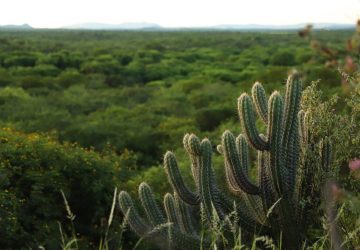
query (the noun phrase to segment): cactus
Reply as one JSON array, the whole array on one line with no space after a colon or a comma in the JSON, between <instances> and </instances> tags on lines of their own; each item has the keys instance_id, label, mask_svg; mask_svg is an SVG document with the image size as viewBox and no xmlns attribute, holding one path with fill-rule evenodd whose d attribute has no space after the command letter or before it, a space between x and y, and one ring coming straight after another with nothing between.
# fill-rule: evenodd
<instances>
[{"instance_id":1,"label":"cactus","mask_svg":"<svg viewBox=\"0 0 360 250\"><path fill-rule=\"evenodd\" d=\"M140 199L150 223L145 222L138 213L129 195L124 191L120 193L119 200L120 206L124 214L128 214L127 218L132 229L139 235L150 239L161 248L188 249L206 249L210 247L212 240L206 235L200 236L199 230L202 225L196 225L195 220L199 215L193 214L202 210L208 227L214 227L214 215L222 221L228 220L230 214L235 212L238 219L238 226L243 230L252 234L264 234L283 241L283 246L287 249L297 249L301 247L302 230L300 220L305 212L299 205L299 201L304 193L300 190L303 177L300 173L299 168L310 144L308 132L308 114L300 110L300 105L302 84L299 75L295 73L288 78L286 88L285 99L276 91L267 99L265 91L261 84L257 82L252 89L251 97L245 93L238 98L238 110L243 133L236 137L229 131L225 131L222 136L221 145L217 146L218 153L223 154L226 180L230 190L237 198L228 195L218 187L215 181L212 160L212 145L208 139L199 140L194 134L186 134L183 141L184 147L189 156L191 163L191 171L195 184L194 190L190 189L185 183L180 173L175 156L172 152L167 152L164 157L164 167L175 195L166 194L164 198L165 214L156 203L150 187L144 183L140 185L139 192ZM324 172L330 163L331 148L328 138L321 141L320 153ZM249 173L251 163L249 153L249 145L258 152L257 169L257 181L252 180ZM266 124L266 135L261 134L255 125L256 115ZM224 226L225 238L231 230L230 226ZM227 240L227 247L231 246L232 242L230 235Z\"/></svg>"}]
</instances>

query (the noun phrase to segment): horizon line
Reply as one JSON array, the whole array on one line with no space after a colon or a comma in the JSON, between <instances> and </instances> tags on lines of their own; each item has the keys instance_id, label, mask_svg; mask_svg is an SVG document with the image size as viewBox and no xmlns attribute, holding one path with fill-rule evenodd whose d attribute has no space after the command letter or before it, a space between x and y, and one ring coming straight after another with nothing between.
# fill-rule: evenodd
<instances>
[{"instance_id":1,"label":"horizon line","mask_svg":"<svg viewBox=\"0 0 360 250\"><path fill-rule=\"evenodd\" d=\"M280 24L248 23L222 23L210 25L199 25L169 26L160 24L153 22L140 21L138 22L127 22L115 23L99 22L95 22L89 21L91 22L82 22L54 27L44 27L34 26L27 22L20 24L15 24L11 23L5 24L0 24L0 27L7 26L29 26L34 29L70 29L74 26L87 25L106 25L110 26L123 25L149 25L158 26L159 28L170 29L194 28L212 28L222 26L252 26L250 25L257 26L272 26L276 27L287 26L310 25L356 25L356 23L350 22L304 22L290 23Z\"/></svg>"}]
</instances>

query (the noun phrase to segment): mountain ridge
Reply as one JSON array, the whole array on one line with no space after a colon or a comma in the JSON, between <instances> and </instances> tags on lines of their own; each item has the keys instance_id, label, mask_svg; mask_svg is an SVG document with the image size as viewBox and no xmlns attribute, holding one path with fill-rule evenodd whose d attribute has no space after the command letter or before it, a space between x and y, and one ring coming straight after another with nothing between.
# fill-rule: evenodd
<instances>
[{"instance_id":1,"label":"mountain ridge","mask_svg":"<svg viewBox=\"0 0 360 250\"><path fill-rule=\"evenodd\" d=\"M97 23L85 23L75 24L67 26L61 27L63 29L78 29L97 30L127 30L148 29L162 29L164 28L159 25L154 23L138 22L140 23L132 23L128 22L130 23L115 24Z\"/></svg>"},{"instance_id":2,"label":"mountain ridge","mask_svg":"<svg viewBox=\"0 0 360 250\"><path fill-rule=\"evenodd\" d=\"M73 29L96 30L142 30L146 29L151 30L179 30L184 29L189 30L193 29L214 30L296 30L304 28L309 23L303 23L287 25L280 25L248 24L223 24L210 26L178 27L166 27L153 23L139 22L141 23L129 23L117 24L95 23L84 23L67 26L62 27L62 29ZM333 23L314 23L313 26L314 29L350 29L355 28L355 24Z\"/></svg>"},{"instance_id":3,"label":"mountain ridge","mask_svg":"<svg viewBox=\"0 0 360 250\"><path fill-rule=\"evenodd\" d=\"M208 30L231 31L248 31L281 30L296 30L303 29L309 23L304 23L285 25L259 24L223 24L208 26L179 27L170 27L162 26L158 24L154 23L142 22L130 22L118 24L111 24L103 23L90 22L86 23L82 23L65 26L57 28L44 28L47 29L54 29L77 30L150 30L165 30L163 31L170 30ZM313 29L333 30L354 29L356 24L339 23L312 23ZM0 30L22 30L43 29L41 28L34 28L28 24L24 24L20 25L8 24L10 25L0 25Z\"/></svg>"},{"instance_id":4,"label":"mountain ridge","mask_svg":"<svg viewBox=\"0 0 360 250\"><path fill-rule=\"evenodd\" d=\"M34 28L30 26L31 25L24 23L26 24L18 25L11 24L5 25L0 25L0 29L11 30L30 30Z\"/></svg>"}]
</instances>

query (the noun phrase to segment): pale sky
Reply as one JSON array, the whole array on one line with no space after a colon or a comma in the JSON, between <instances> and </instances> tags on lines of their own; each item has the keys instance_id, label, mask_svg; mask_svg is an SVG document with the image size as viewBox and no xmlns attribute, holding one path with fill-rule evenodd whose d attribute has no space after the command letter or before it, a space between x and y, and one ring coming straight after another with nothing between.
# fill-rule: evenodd
<instances>
[{"instance_id":1,"label":"pale sky","mask_svg":"<svg viewBox=\"0 0 360 250\"><path fill-rule=\"evenodd\" d=\"M20 24L27 23L36 28L55 28L73 24L93 22L112 24L119 24L127 22L143 22L156 23L165 27L185 27L208 26L222 24L288 24L324 22L339 23L355 23L360 16L360 0L103 0L99 1L91 0L0 0L0 25L11 24Z\"/></svg>"}]
</instances>

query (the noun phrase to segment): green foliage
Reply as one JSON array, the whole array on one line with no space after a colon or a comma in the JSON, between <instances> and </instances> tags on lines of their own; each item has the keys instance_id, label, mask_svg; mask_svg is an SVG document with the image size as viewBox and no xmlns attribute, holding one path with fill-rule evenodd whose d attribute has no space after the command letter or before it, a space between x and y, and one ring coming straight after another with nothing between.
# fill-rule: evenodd
<instances>
[{"instance_id":1,"label":"green foliage","mask_svg":"<svg viewBox=\"0 0 360 250\"><path fill-rule=\"evenodd\" d=\"M357 194L360 192L359 180L355 172L349 168L349 161L360 158L360 154L359 150L360 146L360 107L359 103L360 95L359 89L355 89L352 93L350 97L344 100L337 95L327 99L323 92L317 89L317 83L314 83L305 90L302 104L302 108L308 112L309 133L315 138L327 136L333 143L333 160L328 173L331 178L338 180L338 184L332 186L329 191L335 205L335 216L338 218L336 223L339 229L346 247L353 248L359 244L358 240L360 233L358 229L359 213L359 207ZM311 200L309 196L304 201L304 206L308 206L313 207L311 217L315 218L323 215L323 209L317 209L314 205L314 199L319 199L323 194L309 187L309 192L313 194ZM325 185L320 180L324 178L324 173L318 169L313 169L311 178L308 179L307 183L315 183L318 185ZM315 238L319 236L319 231L313 230L308 238ZM314 155L308 160L315 162L319 159ZM344 106L341 102L345 102Z\"/></svg>"},{"instance_id":2,"label":"green foliage","mask_svg":"<svg viewBox=\"0 0 360 250\"><path fill-rule=\"evenodd\" d=\"M35 66L36 62L37 59L35 55L27 54L22 54L18 55L14 55L10 56L3 60L3 66L8 67L20 66L27 67L31 67Z\"/></svg>"},{"instance_id":3,"label":"green foliage","mask_svg":"<svg viewBox=\"0 0 360 250\"><path fill-rule=\"evenodd\" d=\"M360 97L360 93L359 89L354 90L351 97L344 100L336 95L330 98L326 98L323 91L319 90L317 87L316 81L305 90L302 102L302 108L308 112L311 124L310 129L310 133L316 138L328 136L334 144L333 152L334 156L333 159L334 163L332 164L334 168L339 169L340 167L341 172L348 171L348 163L350 159L354 159L360 156L359 150L360 144L360 129L359 125L360 117L360 105L359 101ZM338 173L338 171L331 171L334 173ZM340 102L345 102L345 106L344 104Z\"/></svg>"},{"instance_id":4,"label":"green foliage","mask_svg":"<svg viewBox=\"0 0 360 250\"><path fill-rule=\"evenodd\" d=\"M91 150L86 150L76 145L70 144L61 145L53 139L37 134L24 134L8 129L1 129L0 134L0 157L1 161L0 170L0 214L1 218L0 223L0 245L4 248L18 249L28 247L36 248L40 245L53 249L58 249L60 245L58 221L62 223L67 232L66 211L60 192L62 189L67 197L72 210L75 215L75 226L84 246L99 239L104 229L101 221L108 215L114 186L118 183L120 177L124 179L130 177L126 169L129 165L127 153L122 157L116 156L110 152L102 155Z\"/></svg>"},{"instance_id":5,"label":"green foliage","mask_svg":"<svg viewBox=\"0 0 360 250\"><path fill-rule=\"evenodd\" d=\"M25 132L57 132L61 141L77 142L86 147L92 146L97 150L103 149L108 142L114 145L117 151L122 151L126 148L136 152L144 168L158 164L163 151L169 143L169 132L162 129L169 116L181 122L177 131L185 131L190 127L191 131L215 131L229 118L236 118L235 111L229 102L256 80L266 83L265 90L273 89L283 83L291 67L295 66L310 72L310 79L326 78L333 87L335 78L312 72L313 64L298 58L305 53L312 53L307 43L299 40L295 32L278 33L230 32L128 32L97 31L91 32L68 31L38 31L18 32L2 31L0 37L0 64L0 87L21 88L30 96L26 99L6 100L0 104L1 126L9 126ZM338 36L325 33L320 36L335 44L340 44L347 37L342 33ZM190 124L182 122L190 117L196 120ZM209 115L213 116L213 122L208 119ZM138 124L150 124L150 126L142 126ZM150 142L157 140L156 145ZM319 63L314 66L323 66ZM106 124L102 125L104 119Z\"/></svg>"},{"instance_id":6,"label":"green foliage","mask_svg":"<svg viewBox=\"0 0 360 250\"><path fill-rule=\"evenodd\" d=\"M331 69L323 67L311 67L308 71L306 76L307 76L309 82L311 81L315 81L320 80L319 85L325 89L326 89L330 87L339 87L339 83L341 82L341 75L337 72Z\"/></svg>"},{"instance_id":7,"label":"green foliage","mask_svg":"<svg viewBox=\"0 0 360 250\"><path fill-rule=\"evenodd\" d=\"M281 50L279 51L278 51L271 57L270 62L272 64L278 66L291 66L295 65L295 58L294 54L287 50Z\"/></svg>"},{"instance_id":8,"label":"green foliage","mask_svg":"<svg viewBox=\"0 0 360 250\"><path fill-rule=\"evenodd\" d=\"M214 107L216 108L202 108L197 111L195 115L195 119L200 129L206 131L210 131L214 129L220 125L223 121L233 117L233 110L228 108L218 108Z\"/></svg>"}]
</instances>

